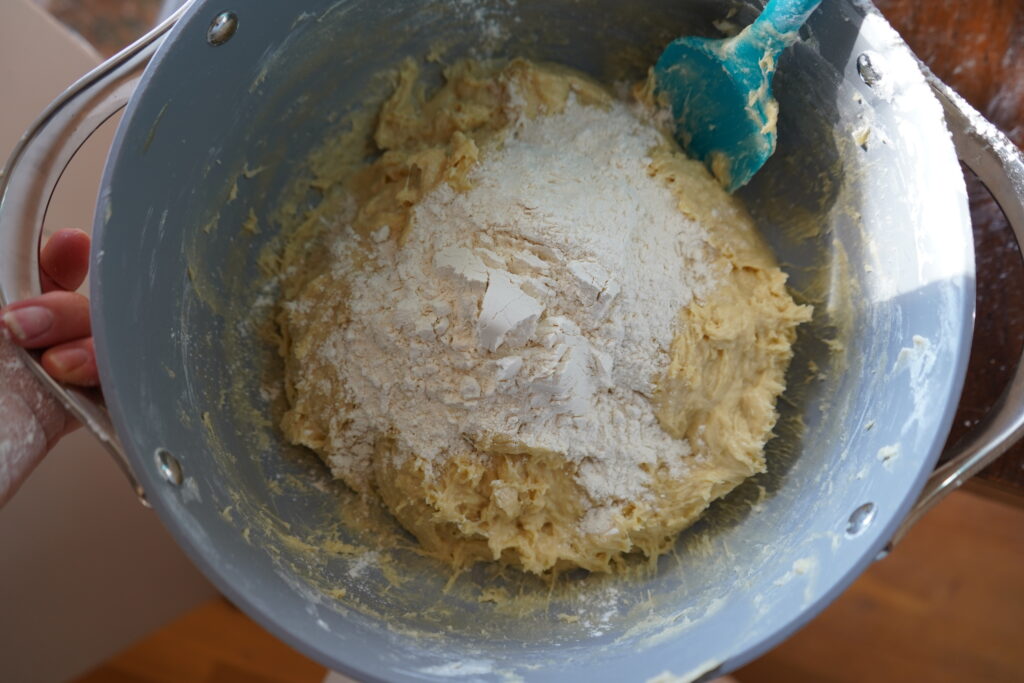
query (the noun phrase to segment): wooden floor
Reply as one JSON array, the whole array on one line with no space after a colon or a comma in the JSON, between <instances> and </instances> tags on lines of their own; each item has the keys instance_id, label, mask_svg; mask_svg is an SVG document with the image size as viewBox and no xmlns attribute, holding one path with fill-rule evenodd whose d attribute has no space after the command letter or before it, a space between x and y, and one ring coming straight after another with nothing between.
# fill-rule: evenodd
<instances>
[{"instance_id":1,"label":"wooden floor","mask_svg":"<svg viewBox=\"0 0 1024 683\"><path fill-rule=\"evenodd\" d=\"M820 617L777 649L735 674L740 683L837 683L870 681L880 683L913 681L1006 683L1024 681L1024 510L958 492L934 509L887 559L874 565ZM281 643L224 600L209 602L145 639L79 680L84 683L317 683L325 676L324 669Z\"/></svg>"},{"instance_id":2,"label":"wooden floor","mask_svg":"<svg viewBox=\"0 0 1024 683\"><path fill-rule=\"evenodd\" d=\"M252 621L225 599L215 599L197 608L136 644L80 679L79 683L320 683L326 674L325 669L287 646Z\"/></svg>"}]
</instances>

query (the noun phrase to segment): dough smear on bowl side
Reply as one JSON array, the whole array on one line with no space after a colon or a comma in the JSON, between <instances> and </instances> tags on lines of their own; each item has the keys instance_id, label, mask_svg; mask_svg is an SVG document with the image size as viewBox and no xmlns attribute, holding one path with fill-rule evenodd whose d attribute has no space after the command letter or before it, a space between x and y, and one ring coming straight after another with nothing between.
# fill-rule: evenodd
<instances>
[{"instance_id":1,"label":"dough smear on bowl side","mask_svg":"<svg viewBox=\"0 0 1024 683\"><path fill-rule=\"evenodd\" d=\"M607 573L636 551L654 560L716 499L765 468L763 448L770 437L798 324L810 319L811 308L797 305L786 291L785 277L745 211L699 163L684 157L642 95L627 102L572 70L514 60L499 69L466 61L448 69L444 87L426 99L411 62L402 69L395 92L380 110L373 138L380 153L372 163L338 180L344 196L324 225L327 248L312 258L298 247L285 253L285 298L278 313L289 408L281 424L289 440L313 449L340 479L365 496L379 499L427 551L459 569L480 561L497 561L539 574L577 567Z\"/></svg>"}]
</instances>

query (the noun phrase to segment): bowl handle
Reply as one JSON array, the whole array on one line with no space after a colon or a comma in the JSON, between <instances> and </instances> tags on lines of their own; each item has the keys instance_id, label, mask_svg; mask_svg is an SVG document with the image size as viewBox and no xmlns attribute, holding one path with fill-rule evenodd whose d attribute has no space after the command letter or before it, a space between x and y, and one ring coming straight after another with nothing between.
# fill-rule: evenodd
<instances>
[{"instance_id":1,"label":"bowl handle","mask_svg":"<svg viewBox=\"0 0 1024 683\"><path fill-rule=\"evenodd\" d=\"M961 97L923 66L926 77L943 108L958 158L976 174L999 204L1013 230L1017 242L1024 247L1024 154L999 130ZM987 416L967 435L948 449L950 459L931 474L919 498L890 541L887 550L901 540L911 526L938 502L1004 453L1024 435L1024 358L1022 358L1010 382Z\"/></svg>"},{"instance_id":2,"label":"bowl handle","mask_svg":"<svg viewBox=\"0 0 1024 683\"><path fill-rule=\"evenodd\" d=\"M82 145L101 125L124 107L137 85L146 66L167 33L189 7L189 2L148 33L82 77L55 99L22 137L0 174L0 306L41 294L39 274L39 249L46 212L54 190L67 166ZM100 393L61 385L44 371L36 355L17 349L23 362L68 411L95 434L113 456L144 504L145 497L128 463Z\"/></svg>"}]
</instances>

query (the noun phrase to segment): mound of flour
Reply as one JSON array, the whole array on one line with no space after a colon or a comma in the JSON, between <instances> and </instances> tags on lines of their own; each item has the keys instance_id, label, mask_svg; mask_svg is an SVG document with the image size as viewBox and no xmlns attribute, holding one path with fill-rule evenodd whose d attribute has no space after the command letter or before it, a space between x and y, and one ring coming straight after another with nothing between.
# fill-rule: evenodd
<instances>
[{"instance_id":1,"label":"mound of flour","mask_svg":"<svg viewBox=\"0 0 1024 683\"><path fill-rule=\"evenodd\" d=\"M663 141L656 129L622 103L606 108L583 106L571 98L562 114L519 120L494 149L486 149L469 177L473 188L463 193L441 184L415 207L411 228L401 248L381 227L367 261L354 267L352 236L344 236L335 244L336 277L348 283L350 318L316 352L338 370L335 379L351 409L340 414L330 445L332 466L359 480L366 476L377 439L387 434L405 455L414 454L432 463L495 441L560 453L577 465L577 479L595 504L643 496L649 469L661 460L676 475L685 474L689 443L670 437L660 428L648 399L665 368L679 310L715 286L703 229L680 213L669 190L650 175L648 152Z\"/></svg>"}]
</instances>

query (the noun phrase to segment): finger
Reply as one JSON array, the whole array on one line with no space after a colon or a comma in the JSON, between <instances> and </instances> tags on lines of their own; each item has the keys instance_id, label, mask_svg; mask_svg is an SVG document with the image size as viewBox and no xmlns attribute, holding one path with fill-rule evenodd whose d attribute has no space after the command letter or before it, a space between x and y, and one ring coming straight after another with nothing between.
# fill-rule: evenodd
<instances>
[{"instance_id":1,"label":"finger","mask_svg":"<svg viewBox=\"0 0 1024 683\"><path fill-rule=\"evenodd\" d=\"M47 292L61 289L71 291L76 290L84 281L88 270L89 260L90 238L85 232L75 229L63 229L54 234L47 242L40 254L40 266L43 291Z\"/></svg>"},{"instance_id":2,"label":"finger","mask_svg":"<svg viewBox=\"0 0 1024 683\"><path fill-rule=\"evenodd\" d=\"M14 303L0 311L0 319L10 332L14 343L26 348L41 348L91 336L88 299L74 292L53 291L34 298Z\"/></svg>"},{"instance_id":3,"label":"finger","mask_svg":"<svg viewBox=\"0 0 1024 683\"><path fill-rule=\"evenodd\" d=\"M55 379L62 383L90 387L98 386L99 381L94 352L93 339L89 337L58 345L47 350L42 356L41 361L44 369Z\"/></svg>"}]
</instances>

